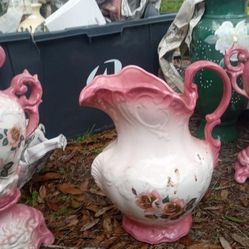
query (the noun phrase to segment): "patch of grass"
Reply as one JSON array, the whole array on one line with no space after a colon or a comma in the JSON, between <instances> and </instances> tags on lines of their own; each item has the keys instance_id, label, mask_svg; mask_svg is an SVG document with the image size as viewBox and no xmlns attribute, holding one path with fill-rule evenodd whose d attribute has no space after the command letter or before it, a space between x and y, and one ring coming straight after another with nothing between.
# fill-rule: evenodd
<instances>
[{"instance_id":1,"label":"patch of grass","mask_svg":"<svg viewBox=\"0 0 249 249\"><path fill-rule=\"evenodd\" d=\"M57 218L61 216L65 216L68 212L68 211L67 207L64 207L62 208L57 211L52 213L52 215L56 218L57 216Z\"/></svg>"},{"instance_id":2,"label":"patch of grass","mask_svg":"<svg viewBox=\"0 0 249 249\"><path fill-rule=\"evenodd\" d=\"M60 200L62 201L66 201L71 199L71 196L69 195L63 194L65 195L60 196Z\"/></svg>"},{"instance_id":3,"label":"patch of grass","mask_svg":"<svg viewBox=\"0 0 249 249\"><path fill-rule=\"evenodd\" d=\"M183 0L162 0L160 8L160 12L163 13L168 13L177 12L181 6L183 2Z\"/></svg>"},{"instance_id":4,"label":"patch of grass","mask_svg":"<svg viewBox=\"0 0 249 249\"><path fill-rule=\"evenodd\" d=\"M38 192L37 191L33 191L31 194L31 196L29 196L25 202L25 204L32 206L35 206L37 204L38 196Z\"/></svg>"},{"instance_id":5,"label":"patch of grass","mask_svg":"<svg viewBox=\"0 0 249 249\"><path fill-rule=\"evenodd\" d=\"M60 167L58 171L60 173L58 174L65 175L66 172L64 168L62 167Z\"/></svg>"},{"instance_id":6,"label":"patch of grass","mask_svg":"<svg viewBox=\"0 0 249 249\"><path fill-rule=\"evenodd\" d=\"M73 140L73 142L78 143L80 143L84 141L90 137L93 133L95 126L94 124L90 129L89 129L81 136L80 136Z\"/></svg>"}]
</instances>

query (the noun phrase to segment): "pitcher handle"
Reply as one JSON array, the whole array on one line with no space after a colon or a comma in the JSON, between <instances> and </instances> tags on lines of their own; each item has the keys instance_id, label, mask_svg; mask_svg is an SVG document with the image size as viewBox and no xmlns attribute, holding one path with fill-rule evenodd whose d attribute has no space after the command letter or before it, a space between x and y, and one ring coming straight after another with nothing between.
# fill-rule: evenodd
<instances>
[{"instance_id":1,"label":"pitcher handle","mask_svg":"<svg viewBox=\"0 0 249 249\"><path fill-rule=\"evenodd\" d=\"M0 69L4 64L6 59L6 55L4 50L0 45Z\"/></svg>"},{"instance_id":2,"label":"pitcher handle","mask_svg":"<svg viewBox=\"0 0 249 249\"><path fill-rule=\"evenodd\" d=\"M224 88L223 95L221 100L218 106L215 111L211 114L206 115L206 124L204 129L205 139L209 145L212 151L214 159L214 166L216 166L218 159L219 152L221 144L220 139L213 138L212 134L213 128L221 122L220 118L226 110L230 102L232 91L230 80L225 70L220 66L212 62L203 60L192 63L186 70L185 73L185 84L184 82L185 88L184 93L190 93L189 89L193 89L193 85L194 81L193 80L196 73L202 69L215 71L219 76L222 80Z\"/></svg>"},{"instance_id":3,"label":"pitcher handle","mask_svg":"<svg viewBox=\"0 0 249 249\"><path fill-rule=\"evenodd\" d=\"M225 56L224 59L225 68L231 80L232 86L235 91L239 94L245 97L249 98L249 85L247 82L249 78L249 53L247 49L240 47L236 44L234 44L230 49L226 50ZM238 63L235 67L231 63L231 58L236 55L238 62ZM237 79L241 74L242 79L243 89L237 85Z\"/></svg>"},{"instance_id":4,"label":"pitcher handle","mask_svg":"<svg viewBox=\"0 0 249 249\"><path fill-rule=\"evenodd\" d=\"M18 103L20 104L24 111L28 116L28 122L26 126L26 138L30 136L37 127L39 123L39 114L38 110L39 104L43 101L41 100L42 94L42 88L39 80L38 79L37 75L32 76L27 70L24 70L24 72L15 76L12 80L9 88L4 91L7 95L13 96L17 98ZM29 97L25 96L28 95Z\"/></svg>"}]
</instances>

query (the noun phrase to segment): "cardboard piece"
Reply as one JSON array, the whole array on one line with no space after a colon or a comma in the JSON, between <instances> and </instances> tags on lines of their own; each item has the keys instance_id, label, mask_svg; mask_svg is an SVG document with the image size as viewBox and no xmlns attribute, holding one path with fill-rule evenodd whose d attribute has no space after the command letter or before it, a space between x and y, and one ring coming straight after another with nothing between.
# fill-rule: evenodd
<instances>
[{"instance_id":1,"label":"cardboard piece","mask_svg":"<svg viewBox=\"0 0 249 249\"><path fill-rule=\"evenodd\" d=\"M106 23L105 19L100 10L95 0L70 0L66 3L45 20L45 25L49 31L53 31L62 30L67 28L83 26L96 25L101 25Z\"/></svg>"}]
</instances>

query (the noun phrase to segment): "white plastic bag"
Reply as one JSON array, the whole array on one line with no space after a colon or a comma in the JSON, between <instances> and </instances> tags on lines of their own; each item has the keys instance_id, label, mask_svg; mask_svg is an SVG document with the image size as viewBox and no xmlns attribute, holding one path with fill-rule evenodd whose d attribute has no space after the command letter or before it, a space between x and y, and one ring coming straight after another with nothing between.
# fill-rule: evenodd
<instances>
[{"instance_id":1,"label":"white plastic bag","mask_svg":"<svg viewBox=\"0 0 249 249\"><path fill-rule=\"evenodd\" d=\"M32 136L27 140L24 148L22 154L21 159L19 164L20 166L20 171L18 183L18 187L21 188L25 183L31 179L34 173L39 171L43 168L47 161L49 157L55 149L60 148L65 149L67 142L66 138L62 134L52 139L47 139L45 136L45 128L41 123L38 128L34 132Z\"/></svg>"}]
</instances>

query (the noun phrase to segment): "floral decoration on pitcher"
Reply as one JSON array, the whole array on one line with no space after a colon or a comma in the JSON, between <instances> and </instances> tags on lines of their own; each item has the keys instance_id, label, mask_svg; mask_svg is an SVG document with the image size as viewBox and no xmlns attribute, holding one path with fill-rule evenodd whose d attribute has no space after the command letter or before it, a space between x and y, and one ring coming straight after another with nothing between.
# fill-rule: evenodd
<instances>
[{"instance_id":1,"label":"floral decoration on pitcher","mask_svg":"<svg viewBox=\"0 0 249 249\"><path fill-rule=\"evenodd\" d=\"M12 151L17 150L15 149L20 148L22 141L24 141L24 137L21 133L20 129L16 127L12 127L11 129L0 129L0 144L3 146L10 146Z\"/></svg>"},{"instance_id":2,"label":"floral decoration on pitcher","mask_svg":"<svg viewBox=\"0 0 249 249\"><path fill-rule=\"evenodd\" d=\"M142 209L144 210L144 215L146 218L153 219L159 219L157 218L164 219L175 220L179 218L189 211L193 208L197 198L192 199L186 203L184 200L176 198L170 199L169 196L164 197L164 198L160 196L160 194L155 191L154 191L147 193L143 193L137 194L136 190L132 187L132 192L136 197L136 205Z\"/></svg>"},{"instance_id":3,"label":"floral decoration on pitcher","mask_svg":"<svg viewBox=\"0 0 249 249\"><path fill-rule=\"evenodd\" d=\"M248 31L249 27L247 23L243 20L238 23L234 26L232 22L230 21L226 21L221 24L216 30L214 34L207 37L205 40L208 44L215 44L215 49L224 55L226 50L232 47L233 44L235 43L245 48L249 49L249 38ZM235 55L232 59L234 60L236 58Z\"/></svg>"}]
</instances>

